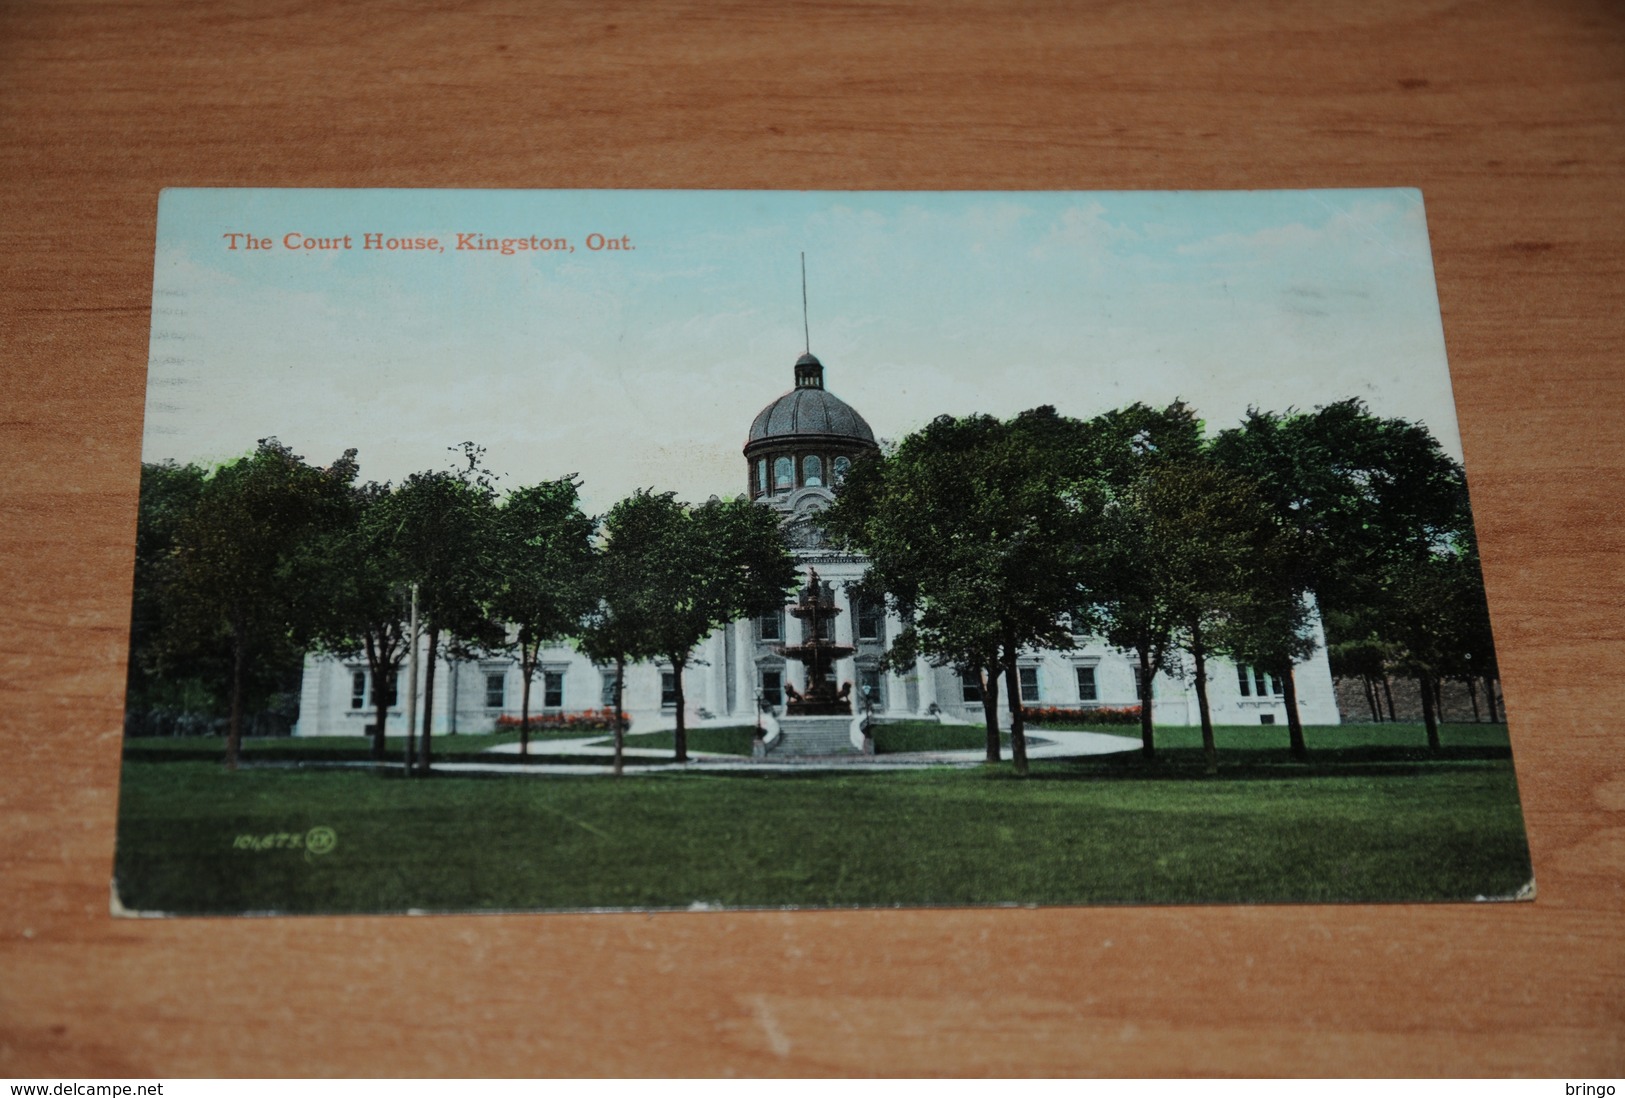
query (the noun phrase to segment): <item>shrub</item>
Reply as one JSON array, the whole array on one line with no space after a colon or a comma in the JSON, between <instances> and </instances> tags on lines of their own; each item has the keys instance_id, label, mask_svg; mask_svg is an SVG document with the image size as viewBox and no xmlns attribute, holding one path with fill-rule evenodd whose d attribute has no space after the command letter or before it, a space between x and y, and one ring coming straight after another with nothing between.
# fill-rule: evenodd
<instances>
[{"instance_id":1,"label":"shrub","mask_svg":"<svg viewBox=\"0 0 1625 1098\"><path fill-rule=\"evenodd\" d=\"M608 708L570 712L532 714L530 718L531 731L578 731L583 733L600 732L613 732L615 724L615 712ZM519 716L503 715L496 718L495 731L518 731L522 725ZM621 715L629 730L631 724L630 717L624 711Z\"/></svg>"},{"instance_id":2,"label":"shrub","mask_svg":"<svg viewBox=\"0 0 1625 1098\"><path fill-rule=\"evenodd\" d=\"M1114 707L1053 707L1023 708L1024 721L1033 725L1088 724L1123 725L1139 724L1140 718L1140 705Z\"/></svg>"}]
</instances>

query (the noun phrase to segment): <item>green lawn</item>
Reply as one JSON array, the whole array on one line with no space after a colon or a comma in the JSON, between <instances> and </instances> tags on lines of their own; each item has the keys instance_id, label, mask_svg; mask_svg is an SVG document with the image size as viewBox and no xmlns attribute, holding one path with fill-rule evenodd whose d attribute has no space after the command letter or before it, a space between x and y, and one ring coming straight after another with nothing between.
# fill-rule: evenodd
<instances>
[{"instance_id":1,"label":"green lawn","mask_svg":"<svg viewBox=\"0 0 1625 1098\"><path fill-rule=\"evenodd\" d=\"M697 902L732 906L1458 899L1514 893L1531 875L1504 730L1487 726L1447 726L1444 750L1435 756L1418 746L1420 727L1310 729L1311 763L1287 760L1282 729L1266 744L1243 743L1257 728L1228 731L1218 778L1202 775L1199 750L1170 730L1159 762L1148 766L1134 753L1034 764L1030 779L1016 779L1007 766L896 772L811 771L629 775L622 778L443 774L411 781L392 770L261 767L228 773L215 762L144 752L125 761L116 870L122 902L133 909L199 913L254 911L318 912L651 906L684 907ZM321 855L294 844L316 826L332 828L337 845Z\"/></svg>"},{"instance_id":2,"label":"green lawn","mask_svg":"<svg viewBox=\"0 0 1625 1098\"><path fill-rule=\"evenodd\" d=\"M985 748L986 732L984 725L945 725L930 721L901 721L875 724L872 733L876 754L928 751L964 750ZM1000 740L1007 747L1009 743L1009 734L1003 733Z\"/></svg>"},{"instance_id":3,"label":"green lawn","mask_svg":"<svg viewBox=\"0 0 1625 1098\"><path fill-rule=\"evenodd\" d=\"M731 726L733 727L692 728L686 730L688 750L746 756L751 755L755 731L754 726ZM624 743L628 747L675 750L675 732L669 730L659 732L628 734ZM607 737L604 742L612 746L613 738Z\"/></svg>"},{"instance_id":4,"label":"green lawn","mask_svg":"<svg viewBox=\"0 0 1625 1098\"><path fill-rule=\"evenodd\" d=\"M240 757L246 762L343 761L368 761L372 758L370 737L344 736L243 738ZM223 760L226 741L221 737L145 737L125 739L124 759L140 761ZM462 761L478 758L483 761L501 761L502 756L481 756L487 749L502 744L520 742L518 732L438 734L431 738L431 752L433 760ZM531 731L530 739L533 751L550 740L579 740L599 733ZM404 736L386 736L386 760L401 763L405 748Z\"/></svg>"},{"instance_id":5,"label":"green lawn","mask_svg":"<svg viewBox=\"0 0 1625 1098\"><path fill-rule=\"evenodd\" d=\"M1311 753L1321 750L1344 752L1355 749L1380 748L1415 749L1427 753L1426 729L1419 723L1378 724L1346 724L1335 726L1305 726L1305 742ZM1216 725L1214 738L1221 753L1228 750L1257 751L1286 750L1289 743L1286 725ZM1447 748L1494 748L1507 751L1509 743L1505 724L1441 724L1441 744ZM1202 744L1200 727L1170 726L1154 728L1154 743L1158 750L1200 749ZM1028 732L1041 737L1045 728L1094 732L1128 737L1139 743L1139 725L1067 725L1028 726Z\"/></svg>"}]
</instances>

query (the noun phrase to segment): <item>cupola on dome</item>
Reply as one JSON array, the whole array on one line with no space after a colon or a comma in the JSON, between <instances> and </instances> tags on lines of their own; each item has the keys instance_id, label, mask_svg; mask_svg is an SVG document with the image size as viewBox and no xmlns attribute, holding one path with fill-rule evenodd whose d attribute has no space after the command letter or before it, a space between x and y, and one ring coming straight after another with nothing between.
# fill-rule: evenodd
<instances>
[{"instance_id":1,"label":"cupola on dome","mask_svg":"<svg viewBox=\"0 0 1625 1098\"><path fill-rule=\"evenodd\" d=\"M762 409L752 422L746 444L747 456L757 444L768 440L783 441L804 438L810 440L855 440L872 448L876 446L875 435L865 419L847 403L824 388L824 366L811 353L800 356L795 365L795 387Z\"/></svg>"},{"instance_id":2,"label":"cupola on dome","mask_svg":"<svg viewBox=\"0 0 1625 1098\"><path fill-rule=\"evenodd\" d=\"M743 451L747 461L750 494L753 499L786 500L801 488L827 490L839 484L854 461L878 452L875 436L867 421L851 406L824 388L824 366L809 352L798 359L794 367L795 386L765 407L753 420Z\"/></svg>"}]
</instances>

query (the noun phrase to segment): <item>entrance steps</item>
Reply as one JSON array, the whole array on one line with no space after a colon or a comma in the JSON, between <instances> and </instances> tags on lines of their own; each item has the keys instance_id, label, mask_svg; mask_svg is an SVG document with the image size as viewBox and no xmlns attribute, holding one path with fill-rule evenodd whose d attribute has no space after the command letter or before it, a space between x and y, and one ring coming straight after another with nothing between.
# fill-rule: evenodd
<instances>
[{"instance_id":1,"label":"entrance steps","mask_svg":"<svg viewBox=\"0 0 1625 1098\"><path fill-rule=\"evenodd\" d=\"M820 757L847 755L859 757L862 753L851 744L850 730L853 717L849 715L833 716L810 716L796 717L786 716L778 718L781 735L767 750L767 757L778 758Z\"/></svg>"}]
</instances>

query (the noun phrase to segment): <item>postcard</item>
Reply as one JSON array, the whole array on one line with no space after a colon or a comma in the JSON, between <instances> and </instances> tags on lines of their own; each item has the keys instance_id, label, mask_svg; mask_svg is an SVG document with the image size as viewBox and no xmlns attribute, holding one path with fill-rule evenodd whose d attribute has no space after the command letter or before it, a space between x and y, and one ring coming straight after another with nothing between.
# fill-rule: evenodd
<instances>
[{"instance_id":1,"label":"postcard","mask_svg":"<svg viewBox=\"0 0 1625 1098\"><path fill-rule=\"evenodd\" d=\"M159 203L113 908L120 916L176 915L1529 899L1534 891L1454 410L1421 193L1411 190L1131 193L196 190L166 190Z\"/></svg>"}]
</instances>

